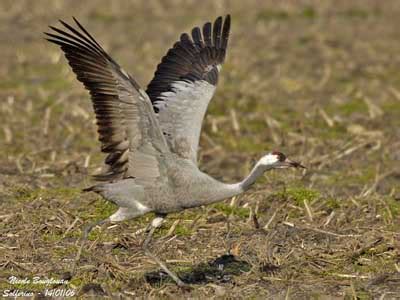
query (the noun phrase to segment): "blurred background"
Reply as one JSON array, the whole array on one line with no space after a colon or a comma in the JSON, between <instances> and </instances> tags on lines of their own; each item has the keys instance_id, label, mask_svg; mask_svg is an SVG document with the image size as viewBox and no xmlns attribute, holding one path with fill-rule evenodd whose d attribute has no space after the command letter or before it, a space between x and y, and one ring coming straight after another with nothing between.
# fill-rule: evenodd
<instances>
[{"instance_id":1,"label":"blurred background","mask_svg":"<svg viewBox=\"0 0 400 300\"><path fill-rule=\"evenodd\" d=\"M100 167L103 156L100 152L94 116L88 94L74 76L60 50L43 39L49 25L57 26L59 18L72 24L72 16L76 17L119 64L145 88L162 57L183 32L228 13L233 17L227 59L220 77L219 86L204 121L201 139L200 168L218 179L230 182L241 180L259 157L272 150L278 150L309 167L306 171L275 171L268 173L250 192L220 204L171 216L154 243L179 274L200 288L191 296L258 297L308 297L312 295L330 295L340 297L392 297L400 292L400 221L400 56L400 6L398 1L174 1L0 1L0 240L4 254L0 258L0 276L64 276L77 249L76 243L84 223L110 215L116 208L92 194L81 194L80 190L94 183L89 176ZM69 288L101 295L187 295L157 273L152 262L142 255L139 246L143 234L138 232L152 216L92 232L90 247L76 276L70 279ZM214 270L215 261L227 252L233 255L224 271ZM42 286L21 286L38 292ZM2 282L0 291L10 287L7 282Z\"/></svg>"}]
</instances>

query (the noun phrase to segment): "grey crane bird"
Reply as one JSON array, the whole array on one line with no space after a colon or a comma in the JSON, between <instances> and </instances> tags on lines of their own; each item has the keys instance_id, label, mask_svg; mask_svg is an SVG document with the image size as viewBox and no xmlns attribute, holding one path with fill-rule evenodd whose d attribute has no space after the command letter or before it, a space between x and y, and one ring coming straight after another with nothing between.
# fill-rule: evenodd
<instances>
[{"instance_id":1,"label":"grey crane bird","mask_svg":"<svg viewBox=\"0 0 400 300\"><path fill-rule=\"evenodd\" d=\"M265 155L258 161L250 173L243 181L233 184L222 183L199 170L197 163L197 152L202 123L209 102L213 96L217 85L219 73L226 54L230 29L230 16L218 17L213 23L207 22L202 28L194 27L190 35L185 32L162 59L146 91L112 59L86 29L74 18L77 28L62 21L63 29L50 26L52 33L46 33L48 41L59 45L78 79L90 93L97 121L101 151L106 154L104 171L95 177L100 183L84 190L96 192L119 207L117 211L106 219L89 225L84 230L81 246L76 257L75 266L79 259L87 235L94 226L108 222L118 222L138 217L151 212L155 213L155 218L148 227L148 234L143 244L144 252L152 258L180 285L185 285L171 270L150 251L148 246L155 229L160 226L167 214L213 203L245 192L265 171L278 168L304 167L298 163L290 160L281 152L272 152Z\"/></svg>"}]
</instances>

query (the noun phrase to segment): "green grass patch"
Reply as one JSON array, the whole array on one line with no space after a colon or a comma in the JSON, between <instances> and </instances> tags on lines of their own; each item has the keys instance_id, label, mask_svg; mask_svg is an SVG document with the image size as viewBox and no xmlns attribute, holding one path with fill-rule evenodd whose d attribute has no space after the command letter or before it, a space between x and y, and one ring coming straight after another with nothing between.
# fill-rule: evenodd
<instances>
[{"instance_id":1,"label":"green grass patch","mask_svg":"<svg viewBox=\"0 0 400 300\"><path fill-rule=\"evenodd\" d=\"M368 112L368 108L364 101L363 100L359 98L354 98L356 99L349 100L349 101L338 106L338 109L343 115L348 116L352 115L354 113L366 113Z\"/></svg>"},{"instance_id":2,"label":"green grass patch","mask_svg":"<svg viewBox=\"0 0 400 300\"><path fill-rule=\"evenodd\" d=\"M65 199L72 199L79 196L81 193L81 189L75 188L69 188L64 187L45 189L31 189L24 187L18 187L14 189L14 194L17 201L31 201L40 198L43 200L48 200L56 198Z\"/></svg>"},{"instance_id":3,"label":"green grass patch","mask_svg":"<svg viewBox=\"0 0 400 300\"><path fill-rule=\"evenodd\" d=\"M391 197L386 197L381 200L385 203L385 207L381 207L381 214L383 217L386 223L389 224L393 223L394 220L398 220L398 219L400 215L400 201L395 199ZM393 230L397 230L399 228L395 228L398 226L394 226Z\"/></svg>"},{"instance_id":4,"label":"green grass patch","mask_svg":"<svg viewBox=\"0 0 400 300\"><path fill-rule=\"evenodd\" d=\"M382 272L383 269L387 272L394 272L396 271L392 261L382 256L372 255L367 253L367 254L362 257L368 259L363 259L359 258L358 260L353 263L353 267L354 271L363 274L371 274L373 273L378 274Z\"/></svg>"},{"instance_id":5,"label":"green grass patch","mask_svg":"<svg viewBox=\"0 0 400 300\"><path fill-rule=\"evenodd\" d=\"M227 204L223 203L218 203L213 205L213 208L223 213L228 216L229 215L233 215L237 216L241 218L248 218L250 213L250 210L247 208L243 208L235 206L231 206Z\"/></svg>"},{"instance_id":6,"label":"green grass patch","mask_svg":"<svg viewBox=\"0 0 400 300\"><path fill-rule=\"evenodd\" d=\"M311 6L305 6L301 12L301 16L302 16L307 19L315 19L317 17L317 13L313 7Z\"/></svg>"},{"instance_id":7,"label":"green grass patch","mask_svg":"<svg viewBox=\"0 0 400 300\"><path fill-rule=\"evenodd\" d=\"M101 220L106 218L113 214L117 209L116 205L110 202L106 201L102 199L98 199L100 200L95 202L92 205L93 209L88 209L88 207L82 207L82 211L80 213L80 217L85 220L91 220L91 222L95 220Z\"/></svg>"},{"instance_id":8,"label":"green grass patch","mask_svg":"<svg viewBox=\"0 0 400 300\"><path fill-rule=\"evenodd\" d=\"M394 218L400 216L400 200L397 200L391 197L387 197L385 200Z\"/></svg>"},{"instance_id":9,"label":"green grass patch","mask_svg":"<svg viewBox=\"0 0 400 300\"><path fill-rule=\"evenodd\" d=\"M334 198L327 198L324 202L327 208L332 209L332 210L340 208L341 205L340 204L339 200L338 200Z\"/></svg>"},{"instance_id":10,"label":"green grass patch","mask_svg":"<svg viewBox=\"0 0 400 300\"><path fill-rule=\"evenodd\" d=\"M77 250L75 246L70 246L68 247L54 247L53 250L54 256L57 257L62 258L67 257L73 255L73 256L77 254L76 253Z\"/></svg>"},{"instance_id":11,"label":"green grass patch","mask_svg":"<svg viewBox=\"0 0 400 300\"><path fill-rule=\"evenodd\" d=\"M101 230L97 228L95 228L89 233L88 238L89 241L94 241L98 239L101 239L104 235L105 234L104 230Z\"/></svg>"},{"instance_id":12,"label":"green grass patch","mask_svg":"<svg viewBox=\"0 0 400 300\"><path fill-rule=\"evenodd\" d=\"M175 229L174 233L178 236L190 236L192 234L192 230L186 226L178 224Z\"/></svg>"},{"instance_id":13,"label":"green grass patch","mask_svg":"<svg viewBox=\"0 0 400 300\"><path fill-rule=\"evenodd\" d=\"M95 207L95 211L96 217L98 217L100 219L104 219L108 217L116 211L117 207L116 205L110 202L102 200L103 201L99 201Z\"/></svg>"},{"instance_id":14,"label":"green grass patch","mask_svg":"<svg viewBox=\"0 0 400 300\"><path fill-rule=\"evenodd\" d=\"M174 234L178 236L191 236L193 232L189 227L181 224L177 224L173 233ZM157 237L164 237L168 232L169 231L172 224L171 222L167 222L169 223L165 224L154 233L154 236Z\"/></svg>"},{"instance_id":15,"label":"green grass patch","mask_svg":"<svg viewBox=\"0 0 400 300\"><path fill-rule=\"evenodd\" d=\"M345 18L349 18L364 19L371 16L376 16L380 14L380 11L376 9L374 10L367 10L354 7L338 13L338 15Z\"/></svg>"},{"instance_id":16,"label":"green grass patch","mask_svg":"<svg viewBox=\"0 0 400 300\"><path fill-rule=\"evenodd\" d=\"M52 243L57 242L61 240L62 236L63 235L59 234L53 232L51 233L46 233L42 235L42 237L43 241Z\"/></svg>"},{"instance_id":17,"label":"green grass patch","mask_svg":"<svg viewBox=\"0 0 400 300\"><path fill-rule=\"evenodd\" d=\"M295 187L297 188L289 188L284 191L279 193L281 197L282 196L294 202L299 206L303 205L305 200L311 202L315 200L321 196L320 192L312 189L310 189L299 187Z\"/></svg>"},{"instance_id":18,"label":"green grass patch","mask_svg":"<svg viewBox=\"0 0 400 300\"><path fill-rule=\"evenodd\" d=\"M386 103L381 106L384 112L386 117L386 121L394 126L400 126L400 118L397 116L400 116L400 101L395 101L397 102L392 101L387 103ZM392 130L391 127L391 126L386 127L390 130Z\"/></svg>"}]
</instances>

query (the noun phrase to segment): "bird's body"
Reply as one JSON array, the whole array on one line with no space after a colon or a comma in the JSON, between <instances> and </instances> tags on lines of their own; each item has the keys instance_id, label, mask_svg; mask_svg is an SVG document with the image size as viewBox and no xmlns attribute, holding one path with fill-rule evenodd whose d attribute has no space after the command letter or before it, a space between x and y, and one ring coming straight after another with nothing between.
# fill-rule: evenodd
<instances>
[{"instance_id":1,"label":"bird's body","mask_svg":"<svg viewBox=\"0 0 400 300\"><path fill-rule=\"evenodd\" d=\"M153 183L140 182L141 179L129 178L110 183L99 184L89 189L101 194L106 199L115 203L120 207L126 208L119 211L110 217L114 221L120 221L145 214L149 212L154 212L160 214L166 214L183 210L189 208L205 205L222 200L240 193L243 191L240 184L226 184L218 181L198 169L196 165L189 159L175 158L173 159L166 156L163 161L164 171L163 180Z\"/></svg>"},{"instance_id":2,"label":"bird's body","mask_svg":"<svg viewBox=\"0 0 400 300\"><path fill-rule=\"evenodd\" d=\"M273 152L263 156L244 180L235 184L221 183L198 169L197 152L203 119L209 103L215 92L221 67L225 59L230 29L230 15L225 18L218 17L213 24L207 22L201 28L194 27L190 36L184 32L163 58L146 90L146 91L106 53L100 45L75 18L77 29L61 21L67 31L50 26L56 33L47 33L48 40L60 46L77 77L90 92L97 120L99 139L102 145L101 150L106 154L104 171L94 177L102 182L87 189L98 193L119 207L116 213L101 222L108 221L115 222L127 220L153 211L156 215L156 222L152 222L152 228L144 244L144 249L178 284L182 284L178 277L172 272L146 248L155 229L161 224L160 220L169 213L213 203L244 192L267 170L275 168L298 167L302 165L289 160L281 152ZM85 238L93 226L89 226L84 232Z\"/></svg>"}]
</instances>

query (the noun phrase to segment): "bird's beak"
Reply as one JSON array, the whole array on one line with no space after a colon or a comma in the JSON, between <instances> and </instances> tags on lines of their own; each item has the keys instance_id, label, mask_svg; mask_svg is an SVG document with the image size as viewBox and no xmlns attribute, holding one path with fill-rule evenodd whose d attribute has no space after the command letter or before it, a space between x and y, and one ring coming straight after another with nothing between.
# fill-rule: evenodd
<instances>
[{"instance_id":1,"label":"bird's beak","mask_svg":"<svg viewBox=\"0 0 400 300\"><path fill-rule=\"evenodd\" d=\"M299 168L303 168L305 169L307 168L300 163L295 161L289 160L291 159L285 158L287 159L283 162L289 167Z\"/></svg>"}]
</instances>

